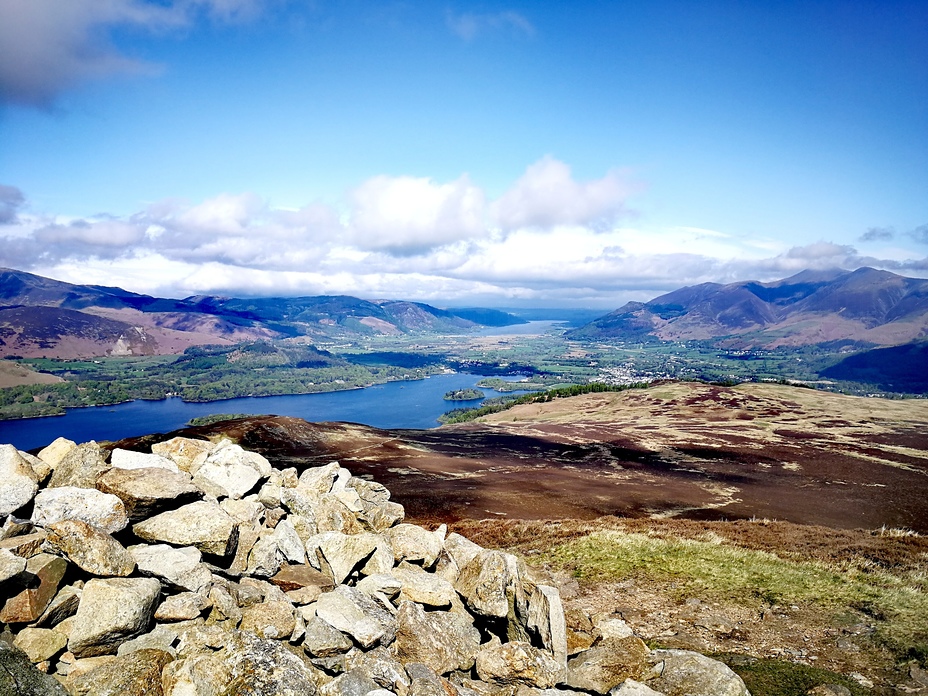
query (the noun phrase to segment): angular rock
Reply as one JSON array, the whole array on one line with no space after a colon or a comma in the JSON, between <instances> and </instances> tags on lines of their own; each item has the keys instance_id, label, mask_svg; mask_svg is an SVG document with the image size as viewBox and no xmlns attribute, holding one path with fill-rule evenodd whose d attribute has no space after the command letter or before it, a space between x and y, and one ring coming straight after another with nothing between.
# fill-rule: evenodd
<instances>
[{"instance_id":1,"label":"angular rock","mask_svg":"<svg viewBox=\"0 0 928 696\"><path fill-rule=\"evenodd\" d=\"M96 486L98 490L114 495L122 500L130 520L135 521L146 518L159 513L166 509L180 506L201 498L203 494L191 481L186 473L173 472L165 468L144 468L136 469L114 468L104 473L97 479Z\"/></svg>"},{"instance_id":2,"label":"angular rock","mask_svg":"<svg viewBox=\"0 0 928 696\"><path fill-rule=\"evenodd\" d=\"M283 640L287 639L293 632L295 628L294 608L288 601L267 601L255 604L244 609L240 629L250 631L262 637Z\"/></svg>"},{"instance_id":3,"label":"angular rock","mask_svg":"<svg viewBox=\"0 0 928 696\"><path fill-rule=\"evenodd\" d=\"M650 672L649 649L638 637L632 637L605 640L567 662L567 677L565 682L570 688L604 694L627 679L640 679Z\"/></svg>"},{"instance_id":4,"label":"angular rock","mask_svg":"<svg viewBox=\"0 0 928 696\"><path fill-rule=\"evenodd\" d=\"M26 559L16 555L5 549L0 548L0 587L8 580L20 574L26 567Z\"/></svg>"},{"instance_id":5,"label":"angular rock","mask_svg":"<svg viewBox=\"0 0 928 696\"><path fill-rule=\"evenodd\" d=\"M448 581L434 574L427 572L420 567L404 562L391 571L391 575L401 582L402 586L399 596L400 600L406 600L433 607L442 607L449 606L456 597L455 589Z\"/></svg>"},{"instance_id":6,"label":"angular rock","mask_svg":"<svg viewBox=\"0 0 928 696\"><path fill-rule=\"evenodd\" d=\"M306 563L306 554L305 545L291 522L287 519L283 519L278 523L274 529L274 537L280 551L288 562L295 564L302 564Z\"/></svg>"},{"instance_id":7,"label":"angular rock","mask_svg":"<svg viewBox=\"0 0 928 696\"><path fill-rule=\"evenodd\" d=\"M9 515L31 501L38 490L38 477L32 467L13 445L3 443L0 447L0 480L3 484L0 488L0 517Z\"/></svg>"},{"instance_id":8,"label":"angular rock","mask_svg":"<svg viewBox=\"0 0 928 696\"><path fill-rule=\"evenodd\" d=\"M602 617L598 617L594 624L596 634L603 640L607 640L613 638L622 638L634 635L633 630L624 620L617 616L606 616Z\"/></svg>"},{"instance_id":9,"label":"angular rock","mask_svg":"<svg viewBox=\"0 0 928 696\"><path fill-rule=\"evenodd\" d=\"M198 618L207 609L212 605L207 597L197 592L183 592L178 594L167 597L157 608L154 615L155 620L169 622L191 620Z\"/></svg>"},{"instance_id":10,"label":"angular rock","mask_svg":"<svg viewBox=\"0 0 928 696\"><path fill-rule=\"evenodd\" d=\"M86 583L81 600L68 641L68 650L78 657L88 657L115 653L119 644L144 632L151 621L161 588L160 583L153 578L113 578L109 579L92 579Z\"/></svg>"},{"instance_id":11,"label":"angular rock","mask_svg":"<svg viewBox=\"0 0 928 696\"><path fill-rule=\"evenodd\" d=\"M55 678L36 669L24 652L0 639L0 694L7 694L19 696L69 696L67 691Z\"/></svg>"},{"instance_id":12,"label":"angular rock","mask_svg":"<svg viewBox=\"0 0 928 696\"><path fill-rule=\"evenodd\" d=\"M398 696L404 696L408 691L410 684L409 676L401 663L397 661L391 653L390 649L381 646L367 652L354 652L347 657L347 666L349 670L357 670L381 687L378 691L382 692L387 689L386 694L394 693Z\"/></svg>"},{"instance_id":13,"label":"angular rock","mask_svg":"<svg viewBox=\"0 0 928 696\"><path fill-rule=\"evenodd\" d=\"M509 571L505 554L498 551L482 550L463 566L454 587L463 599L469 610L477 615L486 617L505 618L509 612L509 601L507 597L507 587L509 583Z\"/></svg>"},{"instance_id":14,"label":"angular rock","mask_svg":"<svg viewBox=\"0 0 928 696\"><path fill-rule=\"evenodd\" d=\"M17 594L8 598L0 611L0 622L9 624L20 623L32 623L40 617L57 593L59 585L69 565L65 559L49 554L42 553L29 558L21 577L28 583L26 588Z\"/></svg>"},{"instance_id":15,"label":"angular rock","mask_svg":"<svg viewBox=\"0 0 928 696\"><path fill-rule=\"evenodd\" d=\"M74 441L61 437L57 437L54 441L44 448L38 453L38 457L47 463L51 469L55 469L66 454L78 446Z\"/></svg>"},{"instance_id":16,"label":"angular rock","mask_svg":"<svg viewBox=\"0 0 928 696\"><path fill-rule=\"evenodd\" d=\"M107 533L119 532L127 526L128 520L123 502L117 496L105 493L90 487L63 486L55 488L48 488L39 492L35 497L32 521L38 525L45 526L65 520L80 520L96 527Z\"/></svg>"},{"instance_id":17,"label":"angular rock","mask_svg":"<svg viewBox=\"0 0 928 696\"><path fill-rule=\"evenodd\" d=\"M350 638L318 617L312 617L305 622L305 632L303 642L303 649L310 655L323 658L335 656L347 652L352 648L353 644Z\"/></svg>"},{"instance_id":18,"label":"angular rock","mask_svg":"<svg viewBox=\"0 0 928 696\"><path fill-rule=\"evenodd\" d=\"M104 453L96 442L92 441L77 446L67 452L54 467L52 475L47 484L48 488L66 487L94 488L97 477L111 467L105 460Z\"/></svg>"},{"instance_id":19,"label":"angular rock","mask_svg":"<svg viewBox=\"0 0 928 696\"><path fill-rule=\"evenodd\" d=\"M299 476L297 488L305 492L321 496L330 492L341 468L337 462L331 462L329 464L317 467L311 467L304 470Z\"/></svg>"},{"instance_id":20,"label":"angular rock","mask_svg":"<svg viewBox=\"0 0 928 696\"><path fill-rule=\"evenodd\" d=\"M649 687L647 684L630 679L627 679L609 692L609 696L666 696L666 695Z\"/></svg>"},{"instance_id":21,"label":"angular rock","mask_svg":"<svg viewBox=\"0 0 928 696\"><path fill-rule=\"evenodd\" d=\"M289 565L282 567L278 573L270 578L270 582L285 592L307 587L318 587L320 592L333 590L335 586L331 578L327 575L307 565Z\"/></svg>"},{"instance_id":22,"label":"angular rock","mask_svg":"<svg viewBox=\"0 0 928 696\"><path fill-rule=\"evenodd\" d=\"M378 685L360 670L350 669L321 687L318 692L320 696L366 696L378 690Z\"/></svg>"},{"instance_id":23,"label":"angular rock","mask_svg":"<svg viewBox=\"0 0 928 696\"><path fill-rule=\"evenodd\" d=\"M373 574L363 578L356 584L356 588L360 591L372 596L381 594L390 599L398 596L403 587L403 583L392 574Z\"/></svg>"},{"instance_id":24,"label":"angular rock","mask_svg":"<svg viewBox=\"0 0 928 696\"><path fill-rule=\"evenodd\" d=\"M403 601L396 616L396 639L394 649L398 660L402 663L424 663L440 675L455 670L469 670L474 664L480 645L480 633L465 616L452 612L425 612L421 606L413 602Z\"/></svg>"},{"instance_id":25,"label":"angular rock","mask_svg":"<svg viewBox=\"0 0 928 696\"><path fill-rule=\"evenodd\" d=\"M32 663L39 663L50 659L65 649L67 642L67 635L51 629L26 627L20 630L14 640L14 645L27 654Z\"/></svg>"},{"instance_id":26,"label":"angular rock","mask_svg":"<svg viewBox=\"0 0 928 696\"><path fill-rule=\"evenodd\" d=\"M180 546L194 546L203 552L221 556L229 555L234 551L237 541L237 526L232 518L220 508L218 504L201 501L183 506L175 510L167 511L134 525L132 530L139 538L153 542L165 542Z\"/></svg>"},{"instance_id":27,"label":"angular rock","mask_svg":"<svg viewBox=\"0 0 928 696\"><path fill-rule=\"evenodd\" d=\"M67 618L74 615L76 613L82 593L82 589L69 584L60 589L34 624L39 627L50 626L55 626Z\"/></svg>"},{"instance_id":28,"label":"angular rock","mask_svg":"<svg viewBox=\"0 0 928 696\"><path fill-rule=\"evenodd\" d=\"M19 451L20 456L26 460L36 475L37 479L40 484L48 478L52 471L52 467L45 461L27 452Z\"/></svg>"},{"instance_id":29,"label":"angular rock","mask_svg":"<svg viewBox=\"0 0 928 696\"><path fill-rule=\"evenodd\" d=\"M410 524L400 524L385 531L384 535L390 542L393 549L395 562L398 563L404 560L420 564L426 568L431 568L435 563L443 549L444 539L444 533L431 532L419 526Z\"/></svg>"},{"instance_id":30,"label":"angular rock","mask_svg":"<svg viewBox=\"0 0 928 696\"><path fill-rule=\"evenodd\" d=\"M559 591L554 587L539 585L532 594L529 603L527 627L532 634L537 637L542 647L548 650L557 661L566 667L568 650L567 641L566 621Z\"/></svg>"},{"instance_id":31,"label":"angular rock","mask_svg":"<svg viewBox=\"0 0 928 696\"><path fill-rule=\"evenodd\" d=\"M22 558L29 558L35 555L41 551L41 547L47 537L44 531L38 531L28 534L7 538L0 541L0 548Z\"/></svg>"},{"instance_id":32,"label":"angular rock","mask_svg":"<svg viewBox=\"0 0 928 696\"><path fill-rule=\"evenodd\" d=\"M395 627L393 616L379 605L371 598L355 589L340 584L331 592L322 594L316 604L316 615L338 630L348 634L363 648L369 648L377 644L389 645L395 637Z\"/></svg>"},{"instance_id":33,"label":"angular rock","mask_svg":"<svg viewBox=\"0 0 928 696\"><path fill-rule=\"evenodd\" d=\"M238 523L242 525L250 525L255 523L259 523L262 515L269 515L270 513L260 501L251 499L253 497L249 495L247 499L239 499L225 498L220 501L220 507Z\"/></svg>"},{"instance_id":34,"label":"angular rock","mask_svg":"<svg viewBox=\"0 0 928 696\"><path fill-rule=\"evenodd\" d=\"M48 525L46 529L48 543L63 554L80 568L93 575L107 577L111 576L126 577L134 571L136 563L131 554L117 541L112 536L81 520L68 519Z\"/></svg>"},{"instance_id":35,"label":"angular rock","mask_svg":"<svg viewBox=\"0 0 928 696\"><path fill-rule=\"evenodd\" d=\"M500 644L497 640L481 647L476 657L476 669L481 680L505 685L521 684L542 689L554 687L563 677L563 667L545 651L533 647L528 643L519 641Z\"/></svg>"},{"instance_id":36,"label":"angular rock","mask_svg":"<svg viewBox=\"0 0 928 696\"><path fill-rule=\"evenodd\" d=\"M211 573L208 567L201 562L202 558L200 550L190 546L177 548L164 544L140 545L132 546L128 550L137 565L140 574L161 579L170 587L193 592L201 592L211 582Z\"/></svg>"},{"instance_id":37,"label":"angular rock","mask_svg":"<svg viewBox=\"0 0 928 696\"><path fill-rule=\"evenodd\" d=\"M214 694L218 696L315 696L316 690L312 672L301 659L274 640L263 639L243 631L235 631L226 642L223 649L213 653L183 660L176 669L172 669L176 663L168 664L164 670L165 696L180 696L188 694Z\"/></svg>"},{"instance_id":38,"label":"angular rock","mask_svg":"<svg viewBox=\"0 0 928 696\"><path fill-rule=\"evenodd\" d=\"M269 461L259 453L247 450L227 439L223 439L209 452L206 462L214 462L225 465L230 464L244 464L254 469L261 478L267 478L273 470Z\"/></svg>"},{"instance_id":39,"label":"angular rock","mask_svg":"<svg viewBox=\"0 0 928 696\"><path fill-rule=\"evenodd\" d=\"M218 498L228 497L234 499L239 499L252 490L260 479L260 474L252 467L246 464L238 462L221 463L213 460L213 454L207 460L197 471L193 478L193 483L203 491Z\"/></svg>"},{"instance_id":40,"label":"angular rock","mask_svg":"<svg viewBox=\"0 0 928 696\"><path fill-rule=\"evenodd\" d=\"M161 674L163 667L174 659L170 653L156 649L143 649L120 656L68 681L75 696L162 696Z\"/></svg>"},{"instance_id":41,"label":"angular rock","mask_svg":"<svg viewBox=\"0 0 928 696\"><path fill-rule=\"evenodd\" d=\"M112 467L120 469L129 470L148 468L154 468L165 469L179 474L180 470L176 463L164 456L152 453L145 453L117 448L111 452L110 461Z\"/></svg>"},{"instance_id":42,"label":"angular rock","mask_svg":"<svg viewBox=\"0 0 928 696\"><path fill-rule=\"evenodd\" d=\"M212 442L180 437L176 437L166 441L151 446L152 453L167 457L176 463L181 470L194 474L215 446Z\"/></svg>"},{"instance_id":43,"label":"angular rock","mask_svg":"<svg viewBox=\"0 0 928 696\"><path fill-rule=\"evenodd\" d=\"M246 574L258 577L269 577L277 573L283 563L284 558L278 546L277 541L272 532L265 530L263 534L254 545L249 553L246 569Z\"/></svg>"},{"instance_id":44,"label":"angular rock","mask_svg":"<svg viewBox=\"0 0 928 696\"><path fill-rule=\"evenodd\" d=\"M384 547L383 539L379 536L369 533L349 535L338 532L331 531L316 535L306 542L306 551L310 560L315 559L323 571L331 574L336 584L344 582L355 570L364 568L379 548Z\"/></svg>"},{"instance_id":45,"label":"angular rock","mask_svg":"<svg viewBox=\"0 0 928 696\"><path fill-rule=\"evenodd\" d=\"M651 655L651 660L656 663L661 676L648 682L649 686L669 696L750 696L742 679L725 664L698 653L682 650L654 650Z\"/></svg>"}]
</instances>

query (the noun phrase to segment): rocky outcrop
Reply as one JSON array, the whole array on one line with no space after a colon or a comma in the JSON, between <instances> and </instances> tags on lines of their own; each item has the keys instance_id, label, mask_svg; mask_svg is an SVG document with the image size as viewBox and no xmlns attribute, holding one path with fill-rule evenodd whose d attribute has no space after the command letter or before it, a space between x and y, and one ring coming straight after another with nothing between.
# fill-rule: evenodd
<instances>
[{"instance_id":1,"label":"rocky outcrop","mask_svg":"<svg viewBox=\"0 0 928 696\"><path fill-rule=\"evenodd\" d=\"M0 679L16 679L17 693L162 695L296 694L326 696L507 696L536 693L626 696L637 694L748 694L741 680L722 664L694 653L649 650L618 618L599 622L595 632L589 616L567 622L558 590L512 554L482 548L459 535L403 523L403 511L381 484L354 477L338 464L276 471L262 456L228 442L213 443L175 438L149 454L116 450L110 462L95 443L80 445L59 440L40 454L38 464L9 446L0 448L0 468L14 484L0 496L7 518L0 531L0 620L6 625L0 633ZM15 517L22 509L31 519Z\"/></svg>"}]
</instances>

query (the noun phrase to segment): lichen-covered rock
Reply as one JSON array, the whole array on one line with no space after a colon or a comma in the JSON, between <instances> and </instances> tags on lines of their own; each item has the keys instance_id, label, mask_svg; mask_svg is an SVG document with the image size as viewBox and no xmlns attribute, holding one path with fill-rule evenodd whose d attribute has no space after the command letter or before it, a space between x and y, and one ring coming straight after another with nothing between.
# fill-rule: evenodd
<instances>
[{"instance_id":1,"label":"lichen-covered rock","mask_svg":"<svg viewBox=\"0 0 928 696\"><path fill-rule=\"evenodd\" d=\"M154 617L156 621L171 622L197 619L206 609L212 607L208 597L196 592L183 592L168 597L159 605L155 612Z\"/></svg>"},{"instance_id":2,"label":"lichen-covered rock","mask_svg":"<svg viewBox=\"0 0 928 696\"><path fill-rule=\"evenodd\" d=\"M67 691L55 678L36 669L24 652L0 639L0 694L7 694L19 696L69 696Z\"/></svg>"},{"instance_id":3,"label":"lichen-covered rock","mask_svg":"<svg viewBox=\"0 0 928 696\"><path fill-rule=\"evenodd\" d=\"M163 674L164 696L185 696L191 694L221 696L315 696L316 690L313 673L303 661L277 641L260 638L247 632L235 631L224 642L222 649L205 653L197 653L166 665Z\"/></svg>"},{"instance_id":4,"label":"lichen-covered rock","mask_svg":"<svg viewBox=\"0 0 928 696\"><path fill-rule=\"evenodd\" d=\"M609 696L667 696L663 692L656 691L644 683L631 679L627 679L609 692Z\"/></svg>"},{"instance_id":5,"label":"lichen-covered rock","mask_svg":"<svg viewBox=\"0 0 928 696\"><path fill-rule=\"evenodd\" d=\"M400 600L406 600L433 607L448 607L456 597L455 590L451 583L433 573L429 573L417 566L404 562L391 571L391 575L401 583Z\"/></svg>"},{"instance_id":6,"label":"lichen-covered rock","mask_svg":"<svg viewBox=\"0 0 928 696\"><path fill-rule=\"evenodd\" d=\"M8 580L20 574L26 568L26 559L16 555L5 549L0 548L0 588Z\"/></svg>"},{"instance_id":7,"label":"lichen-covered rock","mask_svg":"<svg viewBox=\"0 0 928 696\"><path fill-rule=\"evenodd\" d=\"M127 526L128 520L124 504L117 496L105 493L90 487L63 486L42 490L35 496L32 520L37 525L45 526L65 520L80 520L96 527L107 533L119 532Z\"/></svg>"},{"instance_id":8,"label":"lichen-covered rock","mask_svg":"<svg viewBox=\"0 0 928 696\"><path fill-rule=\"evenodd\" d=\"M364 567L380 548L384 549L381 555L390 554L389 566L392 567L392 551L387 551L382 537L369 533L349 535L338 532L331 531L322 533L310 538L306 543L307 554L310 560L315 560L321 570L331 575L336 584L340 584L355 570ZM380 568L370 570L376 573L384 568Z\"/></svg>"},{"instance_id":9,"label":"lichen-covered rock","mask_svg":"<svg viewBox=\"0 0 928 696\"><path fill-rule=\"evenodd\" d=\"M444 540L444 533L439 531L431 532L419 526L410 524L400 524L385 531L384 535L390 542L393 549L395 562L398 563L404 560L420 564L426 568L431 568L435 563L443 550Z\"/></svg>"},{"instance_id":10,"label":"lichen-covered rock","mask_svg":"<svg viewBox=\"0 0 928 696\"><path fill-rule=\"evenodd\" d=\"M208 455L215 446L212 442L181 437L177 437L151 446L152 453L163 456L175 462L181 470L194 475L201 464L205 461Z\"/></svg>"},{"instance_id":11,"label":"lichen-covered rock","mask_svg":"<svg viewBox=\"0 0 928 696\"><path fill-rule=\"evenodd\" d=\"M695 652L680 650L655 650L651 655L660 676L648 682L649 686L669 696L751 696L742 679L725 664Z\"/></svg>"},{"instance_id":12,"label":"lichen-covered rock","mask_svg":"<svg viewBox=\"0 0 928 696\"><path fill-rule=\"evenodd\" d=\"M506 685L522 684L542 689L551 688L561 681L563 674L563 667L546 652L521 641L510 642L502 644L495 640L480 649L476 657L476 670L482 681Z\"/></svg>"},{"instance_id":13,"label":"lichen-covered rock","mask_svg":"<svg viewBox=\"0 0 928 696\"><path fill-rule=\"evenodd\" d=\"M32 467L13 445L3 444L0 448L0 480L2 484L0 488L0 517L11 514L31 501L38 490L38 477Z\"/></svg>"},{"instance_id":14,"label":"lichen-covered rock","mask_svg":"<svg viewBox=\"0 0 928 696\"><path fill-rule=\"evenodd\" d=\"M194 546L202 552L221 556L230 554L234 551L237 541L237 526L232 518L215 503L199 501L159 514L133 526L133 532L141 539L152 542L164 542L180 546Z\"/></svg>"},{"instance_id":15,"label":"lichen-covered rock","mask_svg":"<svg viewBox=\"0 0 928 696\"><path fill-rule=\"evenodd\" d=\"M212 577L208 567L201 562L202 556L199 550L191 546L176 548L163 543L154 545L138 545L130 547L128 551L136 562L140 574L161 579L170 587L193 592L201 592L209 583Z\"/></svg>"},{"instance_id":16,"label":"lichen-covered rock","mask_svg":"<svg viewBox=\"0 0 928 696\"><path fill-rule=\"evenodd\" d=\"M172 471L165 468L145 468L133 469L113 468L102 474L95 483L98 490L115 495L122 500L129 518L134 521L146 518L168 509L189 503L201 498L203 494L190 480L189 475Z\"/></svg>"},{"instance_id":17,"label":"lichen-covered rock","mask_svg":"<svg viewBox=\"0 0 928 696\"><path fill-rule=\"evenodd\" d=\"M64 486L94 489L97 476L110 468L110 464L105 462L104 453L96 442L91 441L77 446L66 452L55 466L52 475L47 484L48 488L56 488Z\"/></svg>"},{"instance_id":18,"label":"lichen-covered rock","mask_svg":"<svg viewBox=\"0 0 928 696\"><path fill-rule=\"evenodd\" d=\"M295 627L294 608L288 601L266 601L255 604L244 609L240 629L250 631L264 638L271 638L279 640L284 640L290 637Z\"/></svg>"},{"instance_id":19,"label":"lichen-covered rock","mask_svg":"<svg viewBox=\"0 0 928 696\"><path fill-rule=\"evenodd\" d=\"M532 594L529 603L527 624L529 629L538 639L543 647L552 653L555 659L566 667L567 661L567 636L565 615L558 590L554 587L539 585Z\"/></svg>"},{"instance_id":20,"label":"lichen-covered rock","mask_svg":"<svg viewBox=\"0 0 928 696\"><path fill-rule=\"evenodd\" d=\"M338 630L348 634L363 648L369 648L377 644L386 645L391 644L395 636L395 624L393 616L371 598L354 588L339 584L332 592L322 594L316 604L316 615Z\"/></svg>"},{"instance_id":21,"label":"lichen-covered rock","mask_svg":"<svg viewBox=\"0 0 928 696\"><path fill-rule=\"evenodd\" d=\"M28 627L19 631L14 640L14 645L27 654L31 662L38 663L48 660L64 650L67 644L67 635L52 629Z\"/></svg>"},{"instance_id":22,"label":"lichen-covered rock","mask_svg":"<svg viewBox=\"0 0 928 696\"><path fill-rule=\"evenodd\" d=\"M351 639L325 621L315 616L305 621L305 632L303 642L303 647L306 653L315 657L325 658L344 653L351 649L353 645Z\"/></svg>"},{"instance_id":23,"label":"lichen-covered rock","mask_svg":"<svg viewBox=\"0 0 928 696\"><path fill-rule=\"evenodd\" d=\"M507 587L509 583L509 568L504 554L498 551L484 550L476 554L461 569L460 574L454 586L463 599L469 610L480 616L500 618L507 617L509 610L509 601L507 597Z\"/></svg>"},{"instance_id":24,"label":"lichen-covered rock","mask_svg":"<svg viewBox=\"0 0 928 696\"><path fill-rule=\"evenodd\" d=\"M603 641L568 662L566 684L574 689L604 694L627 679L640 679L650 672L649 649L638 637L627 637Z\"/></svg>"},{"instance_id":25,"label":"lichen-covered rock","mask_svg":"<svg viewBox=\"0 0 928 696\"><path fill-rule=\"evenodd\" d=\"M68 644L69 651L79 657L88 657L116 652L119 644L145 631L151 621L161 588L160 583L153 578L112 578L108 579L92 579L86 583L70 634Z\"/></svg>"},{"instance_id":26,"label":"lichen-covered rock","mask_svg":"<svg viewBox=\"0 0 928 696\"><path fill-rule=\"evenodd\" d=\"M455 670L469 670L474 664L480 645L480 632L463 615L453 612L427 612L418 604L405 600L400 605L396 618L396 639L394 649L398 660L403 663L424 663L440 675Z\"/></svg>"},{"instance_id":27,"label":"lichen-covered rock","mask_svg":"<svg viewBox=\"0 0 928 696\"><path fill-rule=\"evenodd\" d=\"M161 674L163 667L174 659L172 655L164 650L152 649L143 649L120 656L68 681L72 692L75 696L162 696Z\"/></svg>"},{"instance_id":28,"label":"lichen-covered rock","mask_svg":"<svg viewBox=\"0 0 928 696\"><path fill-rule=\"evenodd\" d=\"M106 577L112 576L125 577L130 575L136 567L135 559L120 543L109 534L83 521L71 519L47 525L47 540L51 547L58 550L79 567L92 575Z\"/></svg>"}]
</instances>

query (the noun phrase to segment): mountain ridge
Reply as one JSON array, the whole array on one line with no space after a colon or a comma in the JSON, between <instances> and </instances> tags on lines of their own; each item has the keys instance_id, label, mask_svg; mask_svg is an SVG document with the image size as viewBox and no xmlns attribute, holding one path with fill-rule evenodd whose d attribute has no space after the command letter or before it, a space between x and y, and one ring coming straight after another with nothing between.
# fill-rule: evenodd
<instances>
[{"instance_id":1,"label":"mountain ridge","mask_svg":"<svg viewBox=\"0 0 928 696\"><path fill-rule=\"evenodd\" d=\"M108 286L72 284L13 269L0 268L0 356L71 358L100 357L110 355L149 355L181 353L190 346L210 344L229 345L242 341L306 336L315 341L366 335L389 335L430 331L448 333L472 330L485 325L496 326L523 323L523 319L495 310L465 310L460 314L422 303L399 300L365 300L345 295L257 298L235 298L197 295L182 299L159 298ZM484 311L492 324L482 324L479 313Z\"/></svg>"},{"instance_id":2,"label":"mountain ridge","mask_svg":"<svg viewBox=\"0 0 928 696\"><path fill-rule=\"evenodd\" d=\"M928 280L900 276L889 272L865 267L850 271L803 271L791 277L768 283L751 280L726 284L706 283L680 288L643 303L631 302L569 333L568 338L581 339L611 338L638 341L661 340L703 340L726 339L729 345L764 347L795 346L846 340L879 346L899 345L928 337Z\"/></svg>"}]
</instances>

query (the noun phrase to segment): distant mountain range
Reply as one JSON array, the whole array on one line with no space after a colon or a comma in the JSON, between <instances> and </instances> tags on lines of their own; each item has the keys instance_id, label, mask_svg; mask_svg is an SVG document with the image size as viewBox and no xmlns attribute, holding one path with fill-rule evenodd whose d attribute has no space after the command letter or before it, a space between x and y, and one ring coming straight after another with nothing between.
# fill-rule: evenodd
<instances>
[{"instance_id":1,"label":"distant mountain range","mask_svg":"<svg viewBox=\"0 0 928 696\"><path fill-rule=\"evenodd\" d=\"M770 283L748 281L726 284L708 283L681 288L644 303L632 302L569 333L568 337L578 339L607 339L633 341L714 339L732 347L764 347L795 346L847 341L858 346L894 346L928 338L928 280L909 278L870 268L861 268L854 271L805 271L786 279Z\"/></svg>"},{"instance_id":2,"label":"distant mountain range","mask_svg":"<svg viewBox=\"0 0 928 696\"><path fill-rule=\"evenodd\" d=\"M524 319L496 310L476 308L448 311L420 303L391 300L369 301L347 296L326 296L248 299L198 296L178 300L153 297L106 286L71 284L12 269L0 269L0 356L76 358L101 356L176 354L193 345L235 343L240 341L305 335L315 340L329 340L363 335L426 332L448 333L472 330L484 326L502 326L524 323Z\"/></svg>"}]
</instances>

